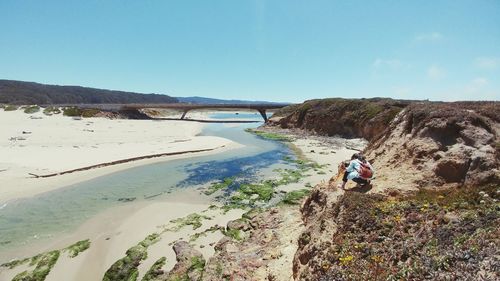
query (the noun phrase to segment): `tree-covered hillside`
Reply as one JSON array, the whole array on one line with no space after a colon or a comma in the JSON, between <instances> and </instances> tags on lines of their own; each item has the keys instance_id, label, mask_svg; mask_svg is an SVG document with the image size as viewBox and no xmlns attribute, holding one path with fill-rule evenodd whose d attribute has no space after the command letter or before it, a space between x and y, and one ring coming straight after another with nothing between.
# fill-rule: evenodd
<instances>
[{"instance_id":1,"label":"tree-covered hillside","mask_svg":"<svg viewBox=\"0 0 500 281\"><path fill-rule=\"evenodd\" d=\"M0 80L0 103L11 104L72 104L83 103L87 104L112 103L176 103L178 100L167 95L157 94L143 94L131 92L109 90L83 87L79 86L66 86L48 85L31 82L27 82L10 80Z\"/></svg>"}]
</instances>

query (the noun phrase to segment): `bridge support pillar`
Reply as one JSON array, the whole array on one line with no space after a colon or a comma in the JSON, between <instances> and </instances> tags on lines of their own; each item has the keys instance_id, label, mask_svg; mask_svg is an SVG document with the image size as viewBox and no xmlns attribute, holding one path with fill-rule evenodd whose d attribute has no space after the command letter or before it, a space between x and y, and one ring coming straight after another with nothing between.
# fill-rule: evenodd
<instances>
[{"instance_id":1,"label":"bridge support pillar","mask_svg":"<svg viewBox=\"0 0 500 281\"><path fill-rule=\"evenodd\" d=\"M185 117L188 111L189 110L184 110L182 115L180 119L183 120Z\"/></svg>"},{"instance_id":2,"label":"bridge support pillar","mask_svg":"<svg viewBox=\"0 0 500 281\"><path fill-rule=\"evenodd\" d=\"M267 115L266 114L266 110L264 109L258 109L258 111L261 115L263 118L265 123L269 122L268 121Z\"/></svg>"}]
</instances>

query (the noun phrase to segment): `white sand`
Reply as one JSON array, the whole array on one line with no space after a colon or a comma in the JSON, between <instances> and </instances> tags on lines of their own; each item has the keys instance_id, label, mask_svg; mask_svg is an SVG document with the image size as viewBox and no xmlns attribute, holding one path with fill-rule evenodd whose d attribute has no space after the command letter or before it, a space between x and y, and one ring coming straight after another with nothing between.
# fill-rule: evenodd
<instances>
[{"instance_id":1,"label":"white sand","mask_svg":"<svg viewBox=\"0 0 500 281\"><path fill-rule=\"evenodd\" d=\"M48 178L32 178L29 173L40 175L55 173L118 160L156 154L205 149L212 149L218 152L239 146L233 142L223 138L211 136L198 136L203 125L195 122L108 119L104 118L85 118L78 120L60 115L47 116L40 112L35 114L26 114L21 110L5 112L0 109L0 175L2 179L0 190L0 208L7 200L37 194L119 170L149 163L184 157L190 157L194 154L163 157L137 161ZM205 152L197 154L208 154Z\"/></svg>"},{"instance_id":2,"label":"white sand","mask_svg":"<svg viewBox=\"0 0 500 281\"><path fill-rule=\"evenodd\" d=\"M164 268L170 270L175 264L175 254L171 246L173 242L181 240L189 241L192 234L204 231L214 225L225 226L227 222L241 217L243 210L231 210L225 214L219 209L209 210L210 202L206 196L201 196L197 190L182 190L172 194L166 201L156 202L141 202L129 204L107 210L92 218L79 227L74 233L58 239L49 243L45 242L25 249L17 249L11 256L20 258L55 249L61 249L79 240L90 239L91 244L90 248L75 258L71 258L63 251L58 261L47 277L46 281L73 280L101 280L105 272L115 262L125 256L126 250L135 245L151 233L161 233L161 240L148 248L148 258L139 265L140 280L154 262L161 257L166 256L167 262ZM163 231L175 225L169 222L176 218L184 217L193 213L201 214L212 218L208 220L202 220L202 226L194 231L190 225L184 227L177 231ZM214 252L214 244L222 238L222 233L218 231L213 233L208 232L207 236L203 236L192 242L199 251L208 259ZM14 270L0 270L0 280L9 280L25 266L17 266Z\"/></svg>"},{"instance_id":3,"label":"white sand","mask_svg":"<svg viewBox=\"0 0 500 281\"><path fill-rule=\"evenodd\" d=\"M9 183L0 187L0 202L13 198L27 196L107 173L141 164L175 158L145 160L45 179L26 178L27 172L41 174L55 172L106 162L149 154L205 148L218 148L216 152L238 145L222 138L197 136L202 126L196 122L115 120L95 118L77 121L70 118L59 116L46 117L42 114L35 114L44 118L32 120L23 112L4 112L0 110L0 168L3 181ZM101 280L104 273L113 263L124 256L126 250L141 241L149 234L162 231L172 219L195 213L210 216L212 220L204 220L202 226L195 230L187 226L175 232L168 231L161 234L161 240L148 248L148 258L139 265L139 279L159 257L166 256L168 261L164 268L169 271L175 263L175 255L170 244L181 239L187 241L194 234L215 225L225 226L228 221L241 217L243 210L233 210L224 215L220 210L207 210L212 201L192 188L171 194L166 201L144 202L135 202L109 209L90 219L72 233L54 241L46 242L23 249L16 249L16 253L2 253L12 257L25 257L49 250L63 248L79 240L91 239L91 247L76 258L70 258L64 252L46 280ZM356 151L344 148L332 148L315 140L300 139L293 142L303 152L304 156L322 165L330 164L322 170L327 174L319 174L313 171L298 183L278 188L287 191L304 188L305 183L317 184L322 181L327 181L336 171L338 164ZM271 265L270 271L281 272L280 280L288 280L291 271L290 264L296 249L296 235L290 235L291 244L285 247L279 261ZM208 259L214 252L213 245L223 236L219 231L202 236L192 243ZM26 266L20 266L12 270L0 270L0 280L8 280ZM25 136L26 140L10 141L9 137ZM297 225L296 233L300 233L301 226ZM21 131L29 131L33 133L23 135Z\"/></svg>"}]
</instances>

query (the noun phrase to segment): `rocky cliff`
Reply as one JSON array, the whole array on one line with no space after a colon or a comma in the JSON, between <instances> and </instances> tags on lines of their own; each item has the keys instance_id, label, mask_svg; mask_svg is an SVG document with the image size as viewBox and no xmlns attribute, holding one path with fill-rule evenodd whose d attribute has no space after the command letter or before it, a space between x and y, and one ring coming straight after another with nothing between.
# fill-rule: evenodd
<instances>
[{"instance_id":1,"label":"rocky cliff","mask_svg":"<svg viewBox=\"0 0 500 281\"><path fill-rule=\"evenodd\" d=\"M500 181L499 161L500 157L500 102L458 102L454 103L397 101L388 99L366 99L356 100L334 99L308 101L302 104L285 108L275 114L268 127L296 128L324 135L340 135L346 137L363 137L371 142L364 152L370 161L375 166L378 186L382 188L394 187L408 189L427 186L460 185L474 185Z\"/></svg>"},{"instance_id":2,"label":"rocky cliff","mask_svg":"<svg viewBox=\"0 0 500 281\"><path fill-rule=\"evenodd\" d=\"M407 107L394 119L383 133L366 148L365 153L376 167L378 179L383 188L426 187L468 185L480 185L488 183L500 183L499 163L500 155L500 102L476 102L474 103L415 103Z\"/></svg>"},{"instance_id":3,"label":"rocky cliff","mask_svg":"<svg viewBox=\"0 0 500 281\"><path fill-rule=\"evenodd\" d=\"M500 151L500 102L470 102L448 103L418 102L399 105L389 104L370 118L365 109L377 106L380 101L352 101L338 100L326 107L324 102L314 101L282 110L270 125L285 128L296 128L321 134L363 137L370 141L364 152L377 171L372 190L353 189L345 192L336 189L335 176L329 184L318 185L302 205L301 212L305 228L298 240L298 249L294 257L293 272L295 280L499 280L500 208L500 173L499 169ZM306 104L315 105L319 110L310 109Z\"/></svg>"}]
</instances>

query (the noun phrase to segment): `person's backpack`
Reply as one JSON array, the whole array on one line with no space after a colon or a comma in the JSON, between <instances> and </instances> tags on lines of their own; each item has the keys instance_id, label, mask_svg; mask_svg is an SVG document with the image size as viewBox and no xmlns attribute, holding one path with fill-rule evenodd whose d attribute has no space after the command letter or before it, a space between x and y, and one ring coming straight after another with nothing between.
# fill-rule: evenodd
<instances>
[{"instance_id":1,"label":"person's backpack","mask_svg":"<svg viewBox=\"0 0 500 281\"><path fill-rule=\"evenodd\" d=\"M361 178L365 179L369 179L373 176L373 172L370 167L367 163L360 162L360 169L359 174Z\"/></svg>"}]
</instances>

